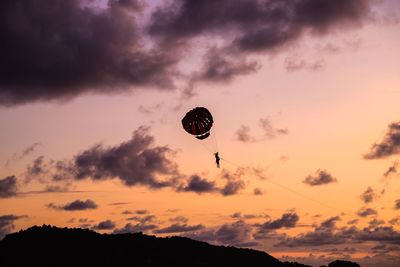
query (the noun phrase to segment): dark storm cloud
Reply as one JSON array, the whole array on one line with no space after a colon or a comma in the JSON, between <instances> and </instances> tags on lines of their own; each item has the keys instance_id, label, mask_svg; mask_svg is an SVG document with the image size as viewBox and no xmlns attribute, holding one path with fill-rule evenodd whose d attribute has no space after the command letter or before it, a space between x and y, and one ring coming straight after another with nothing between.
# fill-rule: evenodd
<instances>
[{"instance_id":1,"label":"dark storm cloud","mask_svg":"<svg viewBox=\"0 0 400 267\"><path fill-rule=\"evenodd\" d=\"M363 217L367 217L372 215L376 215L378 214L376 210L371 208L367 208L363 207L365 208L361 208L357 213L358 216Z\"/></svg>"},{"instance_id":2,"label":"dark storm cloud","mask_svg":"<svg viewBox=\"0 0 400 267\"><path fill-rule=\"evenodd\" d=\"M400 122L394 122L389 125L388 130L384 137L382 141L378 143L376 143L370 148L370 152L365 155L364 156L365 159L379 159L384 158L400 153Z\"/></svg>"},{"instance_id":3,"label":"dark storm cloud","mask_svg":"<svg viewBox=\"0 0 400 267\"><path fill-rule=\"evenodd\" d=\"M100 222L96 225L92 227L93 229L98 230L110 230L114 229L116 225L115 222L114 222L110 220L105 220Z\"/></svg>"},{"instance_id":4,"label":"dark storm cloud","mask_svg":"<svg viewBox=\"0 0 400 267\"><path fill-rule=\"evenodd\" d=\"M294 212L289 212L282 215L281 218L274 220L270 220L262 224L258 225L257 224L259 232L263 232L280 229L283 228L291 228L296 227L296 225L299 219L299 216Z\"/></svg>"},{"instance_id":5,"label":"dark storm cloud","mask_svg":"<svg viewBox=\"0 0 400 267\"><path fill-rule=\"evenodd\" d=\"M80 200L76 200L66 204L62 205L57 205L53 203L51 203L47 204L47 207L50 208L60 210L69 211L86 210L93 209L97 209L98 205L92 200L88 199L84 201Z\"/></svg>"},{"instance_id":6,"label":"dark storm cloud","mask_svg":"<svg viewBox=\"0 0 400 267\"><path fill-rule=\"evenodd\" d=\"M18 191L17 184L17 180L15 176L9 176L0 180L0 198L7 198L12 197L17 195L17 189Z\"/></svg>"},{"instance_id":7,"label":"dark storm cloud","mask_svg":"<svg viewBox=\"0 0 400 267\"><path fill-rule=\"evenodd\" d=\"M362 193L360 197L363 202L367 204L372 202L376 199L378 198L378 193L377 195L371 187L368 187L366 191Z\"/></svg>"},{"instance_id":8,"label":"dark storm cloud","mask_svg":"<svg viewBox=\"0 0 400 267\"><path fill-rule=\"evenodd\" d=\"M158 229L153 231L153 233L159 234L174 233L181 233L186 232L197 231L205 228L202 224L194 225L190 225L179 223L175 223L167 227Z\"/></svg>"},{"instance_id":9,"label":"dark storm cloud","mask_svg":"<svg viewBox=\"0 0 400 267\"><path fill-rule=\"evenodd\" d=\"M309 0L287 1L258 0L236 1L196 1L184 0L170 1L161 4L157 11L144 12L146 6L142 1L124 0L110 0L105 8L95 8L96 4L83 0L54 0L50 2L43 0L3 0L0 4L0 34L2 38L0 46L0 105L9 106L36 101L43 101L55 99L64 100L86 93L116 93L142 87L151 87L161 89L171 89L176 78L181 76L178 70L178 65L185 60L185 51L189 51L192 46L190 41L205 40L207 47L212 47L206 52L204 64L195 68L189 80L221 82L231 81L236 75L245 75L255 72L259 66L253 60L248 60L248 56L256 52L267 52L274 53L299 40L306 33L322 35L333 29L348 28L361 25L369 15L369 0L329 0L315 1ZM142 25L149 13L150 17L149 25ZM216 48L216 38L222 43Z\"/></svg>"},{"instance_id":10,"label":"dark storm cloud","mask_svg":"<svg viewBox=\"0 0 400 267\"><path fill-rule=\"evenodd\" d=\"M175 152L166 146L154 146L154 137L149 134L149 128L141 126L133 134L131 140L112 147L105 147L98 145L86 150L75 156L73 165L75 169L75 179L82 179L89 178L95 180L103 180L117 178L121 180L127 186L143 185L154 189L166 187L174 187L179 177L176 163L169 158ZM170 176L165 180L159 180L157 175Z\"/></svg>"},{"instance_id":11,"label":"dark storm cloud","mask_svg":"<svg viewBox=\"0 0 400 267\"><path fill-rule=\"evenodd\" d=\"M87 1L75 0L64 1L60 0L49 1L45 0L5 0L0 2L0 34L2 38L0 45L0 105L13 105L40 100L59 99L67 99L83 93L94 92L114 92L128 89L128 86L139 86L154 85L164 89L172 86L171 73L176 61L170 51L148 50L143 49L141 31L136 22L136 17L141 9L138 1L110 1L108 7L104 9L97 9L84 7Z\"/></svg>"},{"instance_id":12,"label":"dark storm cloud","mask_svg":"<svg viewBox=\"0 0 400 267\"><path fill-rule=\"evenodd\" d=\"M19 219L22 218L23 218L27 216L19 216L11 214L6 214L8 215L1 215L0 218L0 240L6 235L10 233L14 228L14 221Z\"/></svg>"},{"instance_id":13,"label":"dark storm cloud","mask_svg":"<svg viewBox=\"0 0 400 267\"><path fill-rule=\"evenodd\" d=\"M318 186L332 183L337 182L337 179L335 178L325 170L322 170L318 169L315 174L316 175L311 175L307 176L303 182L303 183L307 184L311 186Z\"/></svg>"},{"instance_id":14,"label":"dark storm cloud","mask_svg":"<svg viewBox=\"0 0 400 267\"><path fill-rule=\"evenodd\" d=\"M163 37L169 41L185 39L203 34L234 35L235 45L239 50L255 51L272 49L283 45L299 37L304 30L310 30L317 33L324 33L333 27L339 25L361 24L368 12L368 5L367 1L358 0L320 1L305 0L295 1L258 1L254 0L246 1L232 1L228 2L221 0L209 2L199 1L182 0L172 2L169 6L161 8L153 14L152 23L149 28L151 34Z\"/></svg>"}]
</instances>

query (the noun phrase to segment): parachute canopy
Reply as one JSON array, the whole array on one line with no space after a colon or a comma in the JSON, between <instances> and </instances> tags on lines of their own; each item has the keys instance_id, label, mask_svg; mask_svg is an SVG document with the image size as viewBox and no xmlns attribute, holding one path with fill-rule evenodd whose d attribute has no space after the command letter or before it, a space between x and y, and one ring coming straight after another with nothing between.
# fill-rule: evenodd
<instances>
[{"instance_id":1,"label":"parachute canopy","mask_svg":"<svg viewBox=\"0 0 400 267\"><path fill-rule=\"evenodd\" d=\"M213 124L213 118L209 110L203 107L197 107L187 112L182 121L182 125L186 132L196 136L200 140L206 139L210 134L210 130Z\"/></svg>"}]
</instances>

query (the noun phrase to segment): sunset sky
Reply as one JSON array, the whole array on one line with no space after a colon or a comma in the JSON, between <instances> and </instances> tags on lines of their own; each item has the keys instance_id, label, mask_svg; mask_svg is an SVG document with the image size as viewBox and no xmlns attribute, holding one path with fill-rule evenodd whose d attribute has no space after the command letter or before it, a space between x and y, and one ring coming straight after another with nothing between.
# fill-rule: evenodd
<instances>
[{"instance_id":1,"label":"sunset sky","mask_svg":"<svg viewBox=\"0 0 400 267\"><path fill-rule=\"evenodd\" d=\"M0 236L36 225L48 224L64 227L86 227L102 233L142 232L159 236L179 235L220 245L230 245L262 250L280 259L318 266L334 259L355 260L363 266L395 267L400 258L400 3L396 0L299 0L195 1L185 0L163 1L115 0L1 0L0 6ZM214 122L210 136L202 142L183 130L180 119L193 107L206 107L213 114ZM218 151L222 158L220 169L216 167L213 153Z\"/></svg>"}]
</instances>

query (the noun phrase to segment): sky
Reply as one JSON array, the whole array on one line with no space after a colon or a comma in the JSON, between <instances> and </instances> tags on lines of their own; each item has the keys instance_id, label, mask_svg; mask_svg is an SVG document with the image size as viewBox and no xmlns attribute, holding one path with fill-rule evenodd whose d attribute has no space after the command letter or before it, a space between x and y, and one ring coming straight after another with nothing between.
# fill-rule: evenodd
<instances>
[{"instance_id":1,"label":"sky","mask_svg":"<svg viewBox=\"0 0 400 267\"><path fill-rule=\"evenodd\" d=\"M49 224L61 227L84 227L103 233L141 232L158 236L180 235L220 245L230 245L262 250L280 259L319 266L335 259L353 260L364 266L394 267L400 259L400 119L400 74L400 6L397 0L295 0L202 1L76 0L6 0L0 2L0 126L0 236L36 225ZM212 114L214 122L208 138L201 142L182 128L181 119L194 107L206 107ZM213 153L218 151L222 158L220 168L216 167Z\"/></svg>"}]
</instances>

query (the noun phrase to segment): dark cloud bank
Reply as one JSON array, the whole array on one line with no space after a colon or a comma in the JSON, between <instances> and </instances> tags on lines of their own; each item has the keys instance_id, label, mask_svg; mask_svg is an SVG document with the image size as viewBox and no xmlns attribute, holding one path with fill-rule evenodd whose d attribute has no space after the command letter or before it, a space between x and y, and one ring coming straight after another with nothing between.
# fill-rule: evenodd
<instances>
[{"instance_id":1,"label":"dark cloud bank","mask_svg":"<svg viewBox=\"0 0 400 267\"><path fill-rule=\"evenodd\" d=\"M193 192L198 194L207 193L217 193L224 196L229 196L237 194L247 187L243 177L251 173L245 168L239 168L235 171L222 170L219 177L223 182L219 183L207 179L196 174L186 175L181 173L174 159L176 152L167 146L155 146L155 139L150 133L150 128L142 126L135 130L131 139L114 146L106 147L100 143L82 151L69 160L61 161L45 160L44 156L37 157L32 164L28 165L26 173L26 182L35 179L43 183L53 183L53 186L88 179L96 181L118 179L126 186L143 186L155 190L165 188L169 188L177 192ZM14 178L10 177L3 181L3 195L12 194L12 183Z\"/></svg>"},{"instance_id":2,"label":"dark cloud bank","mask_svg":"<svg viewBox=\"0 0 400 267\"><path fill-rule=\"evenodd\" d=\"M179 75L178 64L185 59L185 54L197 39L204 37L211 41L213 36L225 41L220 44L209 43L210 49L205 52L203 63L195 69L189 81L228 81L237 75L253 73L259 67L257 63L246 58L256 53L275 53L300 39L304 34L325 35L332 31L359 26L367 19L370 13L369 1L359 0L326 0L316 1L308 0L286 1L253 0L243 1L200 1L180 0L165 4L151 12L149 22L143 26L144 6L140 1L109 1L106 7L97 8L87 0L2 0L0 4L0 34L2 38L0 45L0 105L10 106L37 101L43 101L55 99L64 100L86 93L111 93L147 87L169 90L174 87L174 82Z\"/></svg>"}]
</instances>

